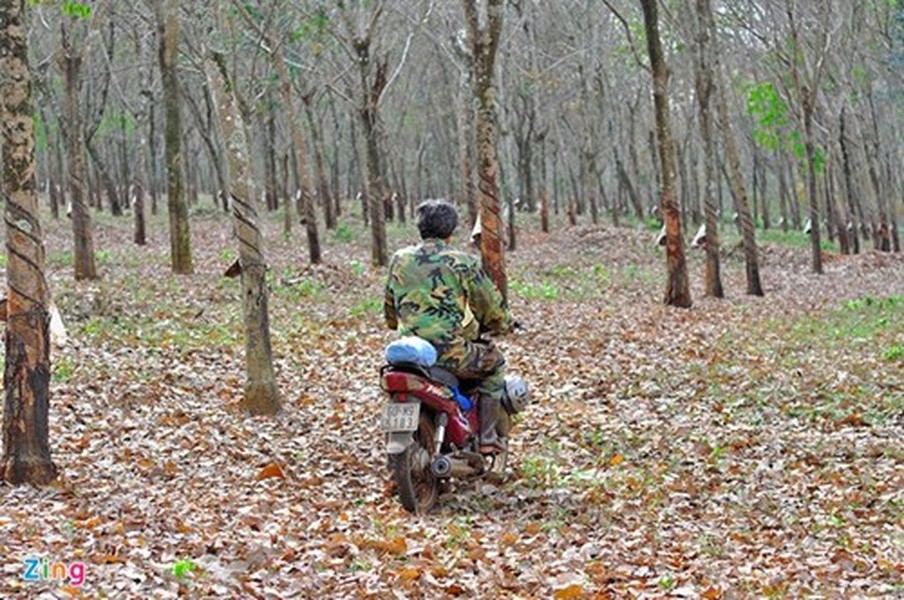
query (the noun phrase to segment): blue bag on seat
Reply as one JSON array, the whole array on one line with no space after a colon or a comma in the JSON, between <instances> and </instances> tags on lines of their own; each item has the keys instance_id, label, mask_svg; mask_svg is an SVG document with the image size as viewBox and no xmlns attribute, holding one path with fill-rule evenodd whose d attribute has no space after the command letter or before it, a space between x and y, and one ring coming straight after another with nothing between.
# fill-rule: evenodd
<instances>
[{"instance_id":1,"label":"blue bag on seat","mask_svg":"<svg viewBox=\"0 0 904 600\"><path fill-rule=\"evenodd\" d=\"M385 350L385 358L388 363L393 364L403 363L414 364L424 367L431 367L436 363L437 355L435 348L427 341L421 338L413 336L401 338L390 343Z\"/></svg>"},{"instance_id":2,"label":"blue bag on seat","mask_svg":"<svg viewBox=\"0 0 904 600\"><path fill-rule=\"evenodd\" d=\"M462 411L470 411L474 407L474 403L471 399L460 392L459 388L453 386L452 390L454 398L458 404Z\"/></svg>"}]
</instances>

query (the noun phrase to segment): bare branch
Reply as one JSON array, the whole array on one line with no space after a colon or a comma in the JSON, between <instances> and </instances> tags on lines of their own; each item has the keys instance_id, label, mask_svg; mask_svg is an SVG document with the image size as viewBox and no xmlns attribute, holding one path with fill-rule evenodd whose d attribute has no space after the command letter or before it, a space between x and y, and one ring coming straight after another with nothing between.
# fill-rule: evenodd
<instances>
[{"instance_id":1,"label":"bare branch","mask_svg":"<svg viewBox=\"0 0 904 600\"><path fill-rule=\"evenodd\" d=\"M624 30L635 61L637 65L649 73L650 69L649 66L643 62L639 55L629 26L626 20L615 7L611 4L609 0L603 0L603 2L621 24Z\"/></svg>"}]
</instances>

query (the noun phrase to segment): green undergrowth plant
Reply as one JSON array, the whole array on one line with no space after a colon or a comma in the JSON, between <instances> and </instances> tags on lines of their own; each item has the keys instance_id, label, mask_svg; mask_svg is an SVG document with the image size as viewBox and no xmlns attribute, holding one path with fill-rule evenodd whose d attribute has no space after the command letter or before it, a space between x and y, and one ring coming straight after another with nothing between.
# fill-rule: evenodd
<instances>
[{"instance_id":1,"label":"green undergrowth plant","mask_svg":"<svg viewBox=\"0 0 904 600\"><path fill-rule=\"evenodd\" d=\"M346 244L352 243L360 234L360 230L352 226L349 223L343 222L338 224L334 231L332 233L333 240L339 243Z\"/></svg>"},{"instance_id":2,"label":"green undergrowth plant","mask_svg":"<svg viewBox=\"0 0 904 600\"><path fill-rule=\"evenodd\" d=\"M213 320L199 320L186 313L165 315L161 313L156 315L122 314L103 316L93 316L85 321L72 326L72 335L93 343L110 343L131 347L174 348L185 354L214 347L220 348L240 345L242 341L242 332L237 315L233 315L225 321Z\"/></svg>"},{"instance_id":3,"label":"green undergrowth plant","mask_svg":"<svg viewBox=\"0 0 904 600\"><path fill-rule=\"evenodd\" d=\"M366 298L355 303L350 310L350 314L354 317L362 317L368 315L378 315L381 313L383 306L382 300L378 298Z\"/></svg>"},{"instance_id":4,"label":"green undergrowth plant","mask_svg":"<svg viewBox=\"0 0 904 600\"><path fill-rule=\"evenodd\" d=\"M646 286L657 284L661 281L661 275L654 272L647 268L633 264L629 264L622 267L619 272L619 276L625 280L628 284L638 284Z\"/></svg>"},{"instance_id":5,"label":"green undergrowth plant","mask_svg":"<svg viewBox=\"0 0 904 600\"><path fill-rule=\"evenodd\" d=\"M65 268L74 266L74 253L70 251L56 252L47 254L46 262L48 267L55 268ZM110 266L117 262L119 258L114 252L108 249L95 251L95 261L97 266Z\"/></svg>"},{"instance_id":6,"label":"green undergrowth plant","mask_svg":"<svg viewBox=\"0 0 904 600\"><path fill-rule=\"evenodd\" d=\"M884 424L891 422L904 406L904 397L895 391L901 387L902 336L904 330L904 296L894 295L880 298L869 296L843 302L835 308L789 320L783 318L750 324L750 328L736 329L719 338L714 353L720 358L700 368L700 376L708 382L704 398L723 407L726 416L753 424L765 422L777 410L786 417L813 422Z\"/></svg>"},{"instance_id":7,"label":"green undergrowth plant","mask_svg":"<svg viewBox=\"0 0 904 600\"><path fill-rule=\"evenodd\" d=\"M775 244L797 248L809 248L811 244L810 235L801 231L792 230L784 231L777 229L773 229L763 230L761 229L756 231L756 238L759 244ZM825 237L822 237L820 246L823 251L838 252L838 247L836 243L831 241Z\"/></svg>"},{"instance_id":8,"label":"green undergrowth plant","mask_svg":"<svg viewBox=\"0 0 904 600\"><path fill-rule=\"evenodd\" d=\"M511 280L509 283L511 290L520 297L530 300L554 300L558 298L560 293L558 286L551 282L540 282L534 283L521 280Z\"/></svg>"},{"instance_id":9,"label":"green undergrowth plant","mask_svg":"<svg viewBox=\"0 0 904 600\"><path fill-rule=\"evenodd\" d=\"M517 295L528 300L582 300L600 297L606 293L612 284L612 276L609 270L602 264L580 267L563 264L558 264L541 271L525 270L509 281L510 288Z\"/></svg>"},{"instance_id":10,"label":"green undergrowth plant","mask_svg":"<svg viewBox=\"0 0 904 600\"><path fill-rule=\"evenodd\" d=\"M290 272L287 270L280 284L273 285L273 292L275 296L282 298L290 302L296 303L307 300L318 300L322 298L327 288L325 283L310 276L292 277Z\"/></svg>"},{"instance_id":11,"label":"green undergrowth plant","mask_svg":"<svg viewBox=\"0 0 904 600\"><path fill-rule=\"evenodd\" d=\"M62 356L52 361L52 379L56 382L65 383L71 380L74 374L76 366L70 358L66 356Z\"/></svg>"}]
</instances>

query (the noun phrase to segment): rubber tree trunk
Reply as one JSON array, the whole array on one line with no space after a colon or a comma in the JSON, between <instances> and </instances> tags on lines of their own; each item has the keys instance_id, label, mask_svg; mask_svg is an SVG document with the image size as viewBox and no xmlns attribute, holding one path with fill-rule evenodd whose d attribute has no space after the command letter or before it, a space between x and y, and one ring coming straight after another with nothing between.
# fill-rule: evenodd
<instances>
[{"instance_id":1,"label":"rubber tree trunk","mask_svg":"<svg viewBox=\"0 0 904 600\"><path fill-rule=\"evenodd\" d=\"M653 89L656 123L656 135L661 166L661 187L660 191L661 209L666 230L667 283L664 301L668 306L689 307L693 304L689 288L687 267L681 232L681 218L675 195L675 167L674 146L669 119L668 73L663 54L658 24L657 0L641 0L647 37L647 45L653 77Z\"/></svg>"},{"instance_id":2,"label":"rubber tree trunk","mask_svg":"<svg viewBox=\"0 0 904 600\"><path fill-rule=\"evenodd\" d=\"M721 279L720 248L718 225L718 211L715 195L718 174L716 164L717 160L712 121L712 102L714 89L713 62L711 31L708 26L708 15L711 14L709 0L696 0L697 38L695 78L699 115L700 134L703 141L704 163L704 200L706 243L705 295L723 299L724 293Z\"/></svg>"},{"instance_id":3,"label":"rubber tree trunk","mask_svg":"<svg viewBox=\"0 0 904 600\"><path fill-rule=\"evenodd\" d=\"M84 151L85 146L84 133L80 114L78 92L82 56L73 43L71 25L68 19L61 19L61 39L62 49L60 60L64 78L64 109L66 133L64 137L67 153L68 186L70 190L71 214L74 242L75 280L97 279L97 274L93 236L93 225L88 204L89 194L87 166Z\"/></svg>"},{"instance_id":4,"label":"rubber tree trunk","mask_svg":"<svg viewBox=\"0 0 904 600\"><path fill-rule=\"evenodd\" d=\"M149 195L151 199L151 214L155 216L158 214L158 191L159 172L157 159L158 151L158 146L155 103L153 99L149 104L149 133L148 137L149 153L149 170L148 185Z\"/></svg>"},{"instance_id":5,"label":"rubber tree trunk","mask_svg":"<svg viewBox=\"0 0 904 600\"><path fill-rule=\"evenodd\" d=\"M854 181L855 180L852 167L853 159L847 139L847 126L846 108L841 109L838 142L841 156L847 204L848 224L850 228L852 248L853 252L859 254L860 250L860 231L863 221L861 204Z\"/></svg>"},{"instance_id":6,"label":"rubber tree trunk","mask_svg":"<svg viewBox=\"0 0 904 600\"><path fill-rule=\"evenodd\" d=\"M165 116L165 158L167 178L167 200L170 235L171 266L174 273L189 274L193 272L190 229L187 206L185 197L182 152L182 130L180 108L179 85L176 66L177 48L179 33L178 4L171 0L155 3L158 39L158 59L161 75Z\"/></svg>"},{"instance_id":7,"label":"rubber tree trunk","mask_svg":"<svg viewBox=\"0 0 904 600\"><path fill-rule=\"evenodd\" d=\"M897 236L894 214L896 210L886 200L888 191L886 190L889 178L883 177L880 127L878 115L872 91L867 98L869 105L869 113L872 125L872 142L863 141L869 146L867 150L867 161L870 178L874 192L875 202L879 222L875 228L874 239L874 245L875 249L888 252L894 247L899 248L896 244Z\"/></svg>"},{"instance_id":8,"label":"rubber tree trunk","mask_svg":"<svg viewBox=\"0 0 904 600\"><path fill-rule=\"evenodd\" d=\"M724 88L719 86L718 101L721 128L727 160L729 183L737 212L739 216L739 226L742 235L744 248L746 272L747 294L759 296L764 295L759 272L758 253L755 238L755 228L748 201L746 188L740 168L740 159L736 141L731 128L726 100L724 94Z\"/></svg>"},{"instance_id":9,"label":"rubber tree trunk","mask_svg":"<svg viewBox=\"0 0 904 600\"><path fill-rule=\"evenodd\" d=\"M306 117L311 133L311 138L317 183L318 197L323 209L325 228L334 231L337 225L335 207L333 200L325 165L323 143L321 129L317 121L313 105L313 95L309 94L303 97Z\"/></svg>"},{"instance_id":10,"label":"rubber tree trunk","mask_svg":"<svg viewBox=\"0 0 904 600\"><path fill-rule=\"evenodd\" d=\"M86 149L94 165L102 186L106 192L109 201L111 216L122 216L122 209L118 191L112 176L104 163L96 146L93 142L86 141Z\"/></svg>"},{"instance_id":11,"label":"rubber tree trunk","mask_svg":"<svg viewBox=\"0 0 904 600\"><path fill-rule=\"evenodd\" d=\"M456 112L456 121L458 140L458 149L462 195L467 210L468 228L473 228L476 221L479 209L474 181L474 162L472 138L474 127L474 111L473 97L471 89L471 76L473 68L471 55L462 49L458 54L466 63L460 77L458 92L458 104Z\"/></svg>"},{"instance_id":12,"label":"rubber tree trunk","mask_svg":"<svg viewBox=\"0 0 904 600\"><path fill-rule=\"evenodd\" d=\"M49 443L50 356L48 303L49 297L44 271L45 257L39 214L35 174L35 144L31 76L28 64L28 28L25 0L0 3L0 79L2 86L0 113L0 137L3 149L3 178L7 247L7 314L4 375L5 403L3 421L3 456L0 465L0 480L13 484L45 485L56 478L57 468L52 462Z\"/></svg>"},{"instance_id":13,"label":"rubber tree trunk","mask_svg":"<svg viewBox=\"0 0 904 600\"><path fill-rule=\"evenodd\" d=\"M503 22L503 0L487 0L485 26L481 27L475 0L462 0L469 33L474 72L473 77L474 94L478 105L476 122L477 132L477 153L478 193L482 231L481 238L481 250L483 265L504 298L507 298L507 278L505 266L503 231L499 193L499 166L497 152L497 141L498 133L496 107L497 102L493 71Z\"/></svg>"},{"instance_id":14,"label":"rubber tree trunk","mask_svg":"<svg viewBox=\"0 0 904 600\"><path fill-rule=\"evenodd\" d=\"M378 61L373 83L368 84L368 72L370 60L370 38L360 38L355 41L355 50L358 57L362 104L359 108L359 115L363 129L366 173L364 188L371 229L372 265L377 266L386 266L388 258L385 221L386 213L384 202L384 180L380 162L377 125L377 102L387 82L387 65L385 61Z\"/></svg>"},{"instance_id":15,"label":"rubber tree trunk","mask_svg":"<svg viewBox=\"0 0 904 600\"><path fill-rule=\"evenodd\" d=\"M329 95L329 106L331 119L333 124L332 145L332 150L330 156L330 166L331 194L334 200L334 213L337 220L342 216L342 205L341 200L343 195L340 184L340 146L342 129L338 117L335 100L332 94Z\"/></svg>"},{"instance_id":16,"label":"rubber tree trunk","mask_svg":"<svg viewBox=\"0 0 904 600\"><path fill-rule=\"evenodd\" d=\"M277 189L276 133L276 119L275 115L276 107L269 93L266 100L266 111L263 117L265 134L263 147L264 153L265 181L264 185L267 211L277 211L279 203Z\"/></svg>"},{"instance_id":17,"label":"rubber tree trunk","mask_svg":"<svg viewBox=\"0 0 904 600\"><path fill-rule=\"evenodd\" d=\"M747 282L747 293L753 296L763 296L763 285L760 279L760 266L756 243L756 232L753 219L750 214L750 205L747 199L747 190L741 170L741 162L737 141L731 128L731 122L728 112L728 100L722 72L722 64L719 59L720 53L715 21L713 17L712 6L709 0L705 0L705 23L713 44L711 56L715 57L712 63L713 76L716 83L716 105L718 109L720 126L728 174L728 181L735 208L738 214L738 223L744 245L744 259Z\"/></svg>"},{"instance_id":18,"label":"rubber tree trunk","mask_svg":"<svg viewBox=\"0 0 904 600\"><path fill-rule=\"evenodd\" d=\"M247 379L241 407L253 415L271 415L280 411L281 403L274 375L268 313L268 289L266 283L266 265L262 249L262 236L257 224L256 195L252 177L252 169L245 127L227 78L224 60L220 56L216 63L211 60L206 61L207 80L212 89L223 134L229 169L229 186L234 226L239 242L239 262L241 271Z\"/></svg>"},{"instance_id":19,"label":"rubber tree trunk","mask_svg":"<svg viewBox=\"0 0 904 600\"><path fill-rule=\"evenodd\" d=\"M313 184L309 164L308 146L299 122L299 116L297 106L293 99L291 83L288 70L281 52L278 48L273 53L274 62L280 79L282 99L289 123L291 136L295 150L294 154L296 171L300 180L300 185L302 197L302 216L307 238L310 264L319 264L322 260L313 195ZM274 49L279 47L271 44Z\"/></svg>"},{"instance_id":20,"label":"rubber tree trunk","mask_svg":"<svg viewBox=\"0 0 904 600\"><path fill-rule=\"evenodd\" d=\"M133 240L136 245L143 246L147 244L146 223L144 204L144 185L142 180L137 176L132 188L134 196L134 201L132 209L134 216L134 233Z\"/></svg>"},{"instance_id":21,"label":"rubber tree trunk","mask_svg":"<svg viewBox=\"0 0 904 600\"><path fill-rule=\"evenodd\" d=\"M541 231L548 234L550 225L549 220L548 180L547 176L546 141L545 136L541 139L541 154L540 165L541 169L540 178L541 183L540 210L540 215Z\"/></svg>"},{"instance_id":22,"label":"rubber tree trunk","mask_svg":"<svg viewBox=\"0 0 904 600\"><path fill-rule=\"evenodd\" d=\"M63 168L61 135L59 131L62 127L62 119L57 117L59 125L55 136L47 114L43 107L38 107L38 114L46 127L48 143L48 147L45 151L47 170L48 183L47 187L52 219L58 220L60 205L64 203L64 195L62 191L62 172Z\"/></svg>"},{"instance_id":23,"label":"rubber tree trunk","mask_svg":"<svg viewBox=\"0 0 904 600\"><path fill-rule=\"evenodd\" d=\"M136 245L143 246L147 244L147 233L145 211L145 196L146 166L145 146L142 139L142 144L139 144L136 167L132 172L132 192L134 196L132 209L134 217L134 233L133 240Z\"/></svg>"},{"instance_id":24,"label":"rubber tree trunk","mask_svg":"<svg viewBox=\"0 0 904 600\"><path fill-rule=\"evenodd\" d=\"M284 200L283 207L283 235L287 240L291 234L293 215L293 195L291 191L290 179L291 169L289 165L290 153L287 152L282 155L282 164L283 184L282 191Z\"/></svg>"},{"instance_id":25,"label":"rubber tree trunk","mask_svg":"<svg viewBox=\"0 0 904 600\"><path fill-rule=\"evenodd\" d=\"M810 237L811 241L811 267L814 273L821 274L823 273L819 219L819 213L816 165L816 155L815 144L813 140L813 108L810 104L809 99L805 97L803 110L804 114L804 126L807 172L807 188L809 212L811 227Z\"/></svg>"}]
</instances>

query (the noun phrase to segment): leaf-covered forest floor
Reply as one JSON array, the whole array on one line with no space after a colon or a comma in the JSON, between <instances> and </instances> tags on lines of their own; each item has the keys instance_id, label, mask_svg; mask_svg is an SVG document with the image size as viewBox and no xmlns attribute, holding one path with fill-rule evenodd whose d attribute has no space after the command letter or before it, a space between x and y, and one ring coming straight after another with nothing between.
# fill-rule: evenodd
<instances>
[{"instance_id":1,"label":"leaf-covered forest floor","mask_svg":"<svg viewBox=\"0 0 904 600\"><path fill-rule=\"evenodd\" d=\"M460 485L428 517L411 517L390 494L378 418L382 400L377 381L383 346L393 337L381 324L383 270L369 267L368 235L354 219L323 236L325 265L310 267L298 226L288 242L275 215L266 222L271 281L270 323L284 409L276 418L247 418L237 411L244 378L239 282L221 276L236 255L228 218L208 210L192 220L195 276L170 275L164 208L152 221L148 248L133 246L129 220L100 215L95 227L101 281L73 282L69 221L45 222L51 285L71 336L67 346L54 352L50 433L54 459L62 474L59 485L45 490L0 486L0 597L191 598L474 598L895 596L904 590L902 428L904 417L904 260L898 255L827 256L824 276L810 274L808 247L762 244L763 299L744 295L744 263L738 250L723 260L726 300L702 298L703 255L688 252L695 305L690 311L661 306L665 261L649 230L584 225L544 235L528 224L508 261L512 311L526 329L501 342L511 366L533 385L535 403L520 418L512 441L513 464L506 483ZM80 589L56 581L24 582L24 561L27 557L86 564L87 580ZM390 227L392 250L415 239L414 227Z\"/></svg>"}]
</instances>

